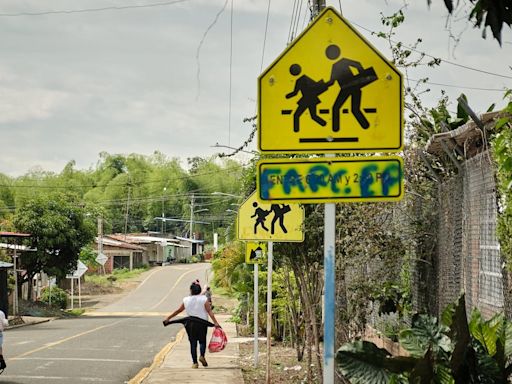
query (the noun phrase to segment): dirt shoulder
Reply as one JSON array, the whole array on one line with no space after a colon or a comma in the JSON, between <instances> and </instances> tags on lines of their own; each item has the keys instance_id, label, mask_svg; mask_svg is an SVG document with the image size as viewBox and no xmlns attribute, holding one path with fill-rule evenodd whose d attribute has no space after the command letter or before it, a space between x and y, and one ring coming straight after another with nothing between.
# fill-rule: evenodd
<instances>
[{"instance_id":1,"label":"dirt shoulder","mask_svg":"<svg viewBox=\"0 0 512 384\"><path fill-rule=\"evenodd\" d=\"M273 342L271 348L271 361L270 372L271 382L279 384L315 383L319 382L314 378L310 381L307 376L307 362L305 359L298 363L295 349L281 343ZM244 378L245 383L263 384L266 383L266 364L267 360L266 347L266 341L259 341L259 351L258 355L259 359L258 367L254 368L254 342L240 343L240 365Z\"/></svg>"}]
</instances>

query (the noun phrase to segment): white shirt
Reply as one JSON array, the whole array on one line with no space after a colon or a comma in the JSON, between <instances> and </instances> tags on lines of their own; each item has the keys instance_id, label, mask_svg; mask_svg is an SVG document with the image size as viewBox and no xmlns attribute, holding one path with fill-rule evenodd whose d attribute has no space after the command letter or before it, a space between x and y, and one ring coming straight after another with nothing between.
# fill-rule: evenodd
<instances>
[{"instance_id":1,"label":"white shirt","mask_svg":"<svg viewBox=\"0 0 512 384\"><path fill-rule=\"evenodd\" d=\"M8 321L5 317L5 316L4 312L0 310L0 332L2 332L3 331L5 326L8 326Z\"/></svg>"},{"instance_id":2,"label":"white shirt","mask_svg":"<svg viewBox=\"0 0 512 384\"><path fill-rule=\"evenodd\" d=\"M183 300L186 312L188 316L195 316L203 319L208 321L208 314L205 308L205 304L207 300L207 297L199 294L199 295L186 296Z\"/></svg>"}]
</instances>

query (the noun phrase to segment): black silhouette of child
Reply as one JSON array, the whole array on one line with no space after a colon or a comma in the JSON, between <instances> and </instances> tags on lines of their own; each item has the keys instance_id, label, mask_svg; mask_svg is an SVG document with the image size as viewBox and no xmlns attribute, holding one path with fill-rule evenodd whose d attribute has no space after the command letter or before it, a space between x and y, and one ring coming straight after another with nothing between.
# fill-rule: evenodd
<instances>
[{"instance_id":1,"label":"black silhouette of child","mask_svg":"<svg viewBox=\"0 0 512 384\"><path fill-rule=\"evenodd\" d=\"M263 210L262 208L258 207L258 203L254 202L252 206L256 208L255 213L250 217L252 218L256 217L256 221L254 227L254 234L258 233L257 232L257 226L260 225L264 230L268 232L268 228L265 227L264 222L266 217L271 212L269 211Z\"/></svg>"},{"instance_id":2,"label":"black silhouette of child","mask_svg":"<svg viewBox=\"0 0 512 384\"><path fill-rule=\"evenodd\" d=\"M337 45L331 44L326 49L325 53L327 58L335 62L332 66L331 76L327 84L329 87L336 82L340 85L340 91L333 105L332 110L333 131L336 132L340 130L340 109L350 96L351 100L351 109L352 113L362 128L367 129L370 124L364 115L361 110L361 99L362 93L361 88L378 79L372 67L364 69L360 62L343 57L339 59L341 55L341 50ZM359 72L355 76L350 68L354 68Z\"/></svg>"},{"instance_id":3,"label":"black silhouette of child","mask_svg":"<svg viewBox=\"0 0 512 384\"><path fill-rule=\"evenodd\" d=\"M320 102L319 95L329 89L323 80L317 82L306 75L301 75L296 81L294 90L286 95L286 99L296 96L300 90L302 97L297 102L298 107L294 113L294 132L298 132L300 123L299 124L300 117L306 109L308 109L312 119L322 126L326 126L326 121L321 118L317 115L317 106ZM299 76L302 70L299 64L291 64L289 71L294 76Z\"/></svg>"},{"instance_id":4,"label":"black silhouette of child","mask_svg":"<svg viewBox=\"0 0 512 384\"><path fill-rule=\"evenodd\" d=\"M279 204L272 204L271 207L271 212L274 212L274 216L271 223L271 234L274 234L276 221L279 221L279 225L284 233L287 233L287 230L284 224L284 217L285 213L289 212L290 209L289 206L285 205L284 204L282 208Z\"/></svg>"}]
</instances>

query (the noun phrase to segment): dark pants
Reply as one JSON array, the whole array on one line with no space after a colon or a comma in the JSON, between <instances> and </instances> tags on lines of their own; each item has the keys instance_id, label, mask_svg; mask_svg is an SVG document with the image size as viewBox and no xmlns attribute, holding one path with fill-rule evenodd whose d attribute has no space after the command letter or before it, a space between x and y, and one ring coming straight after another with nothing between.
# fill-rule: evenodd
<instances>
[{"instance_id":1,"label":"dark pants","mask_svg":"<svg viewBox=\"0 0 512 384\"><path fill-rule=\"evenodd\" d=\"M191 354L193 363L198 363L197 348L197 344L199 341L200 351L200 356L205 356L206 349L207 329L207 325L193 321L190 321L185 325L190 345Z\"/></svg>"},{"instance_id":2,"label":"dark pants","mask_svg":"<svg viewBox=\"0 0 512 384\"><path fill-rule=\"evenodd\" d=\"M190 347L192 359L193 363L198 363L197 348L197 344L199 341L200 356L205 356L206 348L206 337L202 340L196 338L190 337L189 336Z\"/></svg>"}]
</instances>

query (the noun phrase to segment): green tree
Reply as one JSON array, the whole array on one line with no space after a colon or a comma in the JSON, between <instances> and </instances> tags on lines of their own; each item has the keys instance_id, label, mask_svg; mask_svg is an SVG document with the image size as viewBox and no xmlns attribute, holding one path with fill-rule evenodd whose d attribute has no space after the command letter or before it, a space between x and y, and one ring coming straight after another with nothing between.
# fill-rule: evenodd
<instances>
[{"instance_id":1,"label":"green tree","mask_svg":"<svg viewBox=\"0 0 512 384\"><path fill-rule=\"evenodd\" d=\"M34 275L40 271L62 278L69 272L75 268L81 249L93 240L95 233L95 217L89 218L75 196L58 193L46 196L41 195L26 201L19 208L14 218L16 230L32 234L32 246L37 251L24 253L21 258L21 267L27 270L25 281L31 282Z\"/></svg>"}]
</instances>

